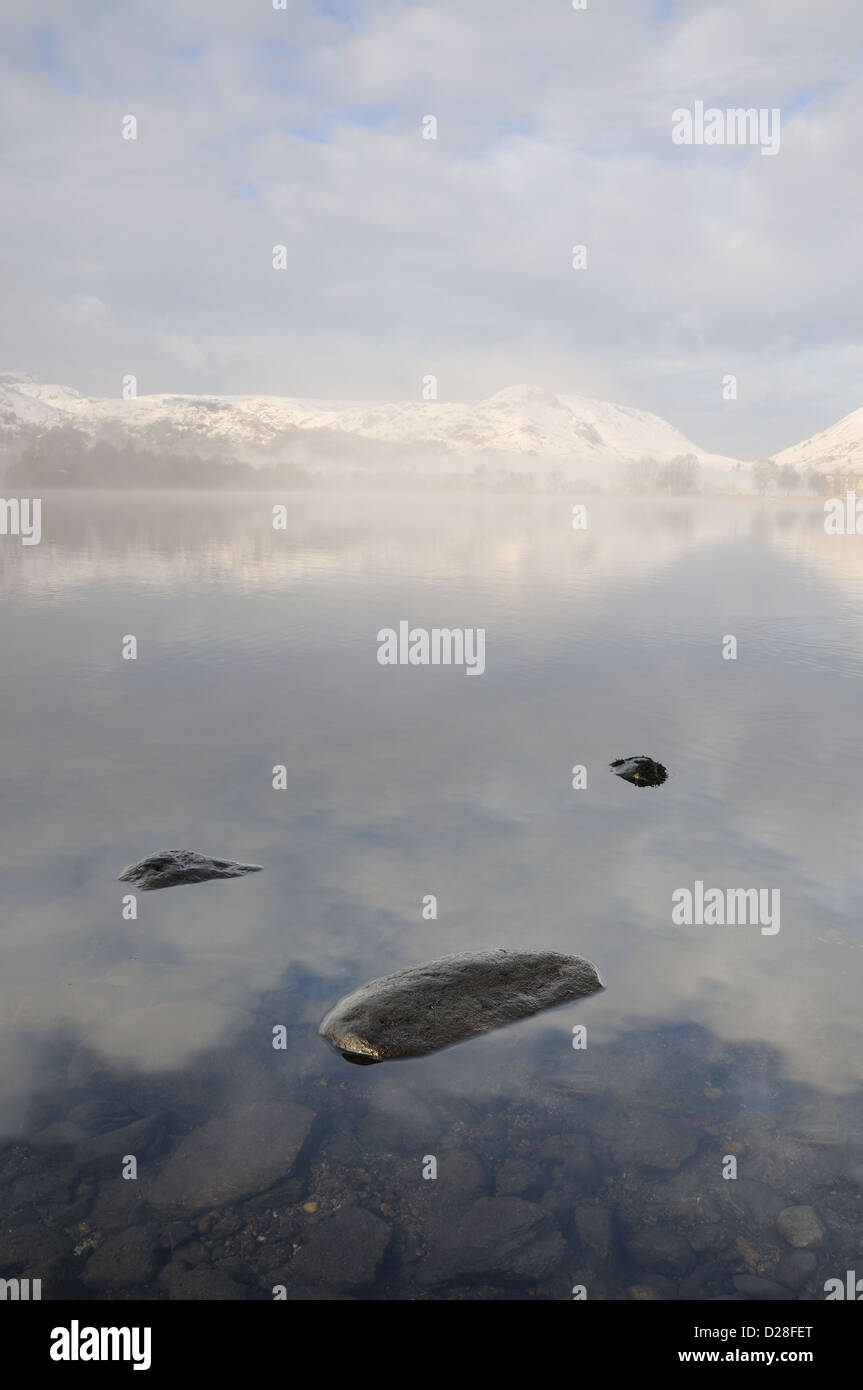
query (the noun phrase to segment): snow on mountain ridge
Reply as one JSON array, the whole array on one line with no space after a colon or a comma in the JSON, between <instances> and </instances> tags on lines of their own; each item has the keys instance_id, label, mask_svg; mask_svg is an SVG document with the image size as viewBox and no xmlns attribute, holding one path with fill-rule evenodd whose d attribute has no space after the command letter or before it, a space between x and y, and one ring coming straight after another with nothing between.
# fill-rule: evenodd
<instances>
[{"instance_id":1,"label":"snow on mountain ridge","mask_svg":"<svg viewBox=\"0 0 863 1390\"><path fill-rule=\"evenodd\" d=\"M124 399L86 397L68 387L41 385L19 373L0 374L0 419L14 419L28 425L73 424L92 434L104 425L121 426L132 438L165 423L175 430L241 450L267 447L284 431L324 430L395 446L419 448L441 454L503 454L549 456L594 473L597 479L629 462L649 458L661 463L681 454L693 454L706 465L727 468L736 461L710 454L696 446L672 425L654 414L586 397L560 396L530 385L508 386L474 405L455 402L370 403L271 396L228 396L165 394Z\"/></svg>"},{"instance_id":2,"label":"snow on mountain ridge","mask_svg":"<svg viewBox=\"0 0 863 1390\"><path fill-rule=\"evenodd\" d=\"M831 426L807 439L772 456L778 465L789 464L800 470L810 469L820 473L863 468L863 407L850 413Z\"/></svg>"}]
</instances>

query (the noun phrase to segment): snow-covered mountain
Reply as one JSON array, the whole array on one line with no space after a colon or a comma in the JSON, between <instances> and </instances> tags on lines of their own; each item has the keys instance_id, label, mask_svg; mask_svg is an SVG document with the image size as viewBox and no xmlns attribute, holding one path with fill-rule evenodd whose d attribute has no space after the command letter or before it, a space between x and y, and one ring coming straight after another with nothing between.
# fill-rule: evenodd
<instances>
[{"instance_id":1,"label":"snow-covered mountain","mask_svg":"<svg viewBox=\"0 0 863 1390\"><path fill-rule=\"evenodd\" d=\"M808 468L825 475L834 471L863 472L863 409L857 409L827 429L800 443L790 447L773 456L776 463L792 465L802 472Z\"/></svg>"},{"instance_id":2,"label":"snow-covered mountain","mask_svg":"<svg viewBox=\"0 0 863 1390\"><path fill-rule=\"evenodd\" d=\"M12 434L21 429L73 424L93 437L106 427L119 428L130 438L153 438L153 430L164 426L194 442L225 446L239 456L254 460L257 453L297 439L297 431L318 432L323 444L338 445L338 436L380 444L391 458L396 449L444 464L451 471L459 467L456 455L486 456L520 456L522 469L533 456L599 483L617 480L626 464L647 459L660 464L681 455L693 454L705 469L725 473L737 461L701 450L668 422L651 413L584 397L554 394L528 386L509 387L475 405L433 402L378 404L265 396L209 396L151 395L131 399L89 398L65 386L38 384L25 374L0 373L0 425Z\"/></svg>"},{"instance_id":3,"label":"snow-covered mountain","mask_svg":"<svg viewBox=\"0 0 863 1390\"><path fill-rule=\"evenodd\" d=\"M12 431L17 426L45 426L68 423L70 411L87 406L87 399L71 388L60 386L39 384L26 374L8 372L0 374L0 423Z\"/></svg>"}]
</instances>

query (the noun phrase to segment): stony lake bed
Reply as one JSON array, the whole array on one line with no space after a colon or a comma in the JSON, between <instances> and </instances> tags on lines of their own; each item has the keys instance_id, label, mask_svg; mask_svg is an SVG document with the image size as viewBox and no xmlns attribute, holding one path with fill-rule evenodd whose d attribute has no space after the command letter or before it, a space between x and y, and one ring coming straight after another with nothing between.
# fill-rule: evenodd
<instances>
[{"instance_id":1,"label":"stony lake bed","mask_svg":"<svg viewBox=\"0 0 863 1390\"><path fill-rule=\"evenodd\" d=\"M239 1039L238 1074L244 1092L268 1098L229 1102L217 1058L189 1073L179 1088L162 1079L128 1079L122 1088L92 1060L86 1085L70 1088L68 1119L36 1131L28 1144L8 1144L0 1155L0 1260L44 1281L54 1299L568 1299L580 1288L588 1299L823 1299L825 1283L855 1266L863 1239L863 1170L856 1110L783 1089L775 1056L759 1047L723 1048L697 1027L623 1039L576 1075L564 1066L517 1100L500 1085L478 1103L433 1091L382 1111L366 1073L333 1065L286 1096L275 1093L270 1065ZM299 1028L293 1044L312 1060L318 1041L312 1021ZM140 1175L134 1183L117 1176L117 1154L136 1153ZM716 1180L728 1154L759 1177ZM685 1085L669 1080L669 1065L683 1050L689 1060ZM423 1177L431 1152L436 1156L437 1178Z\"/></svg>"},{"instance_id":2,"label":"stony lake bed","mask_svg":"<svg viewBox=\"0 0 863 1390\"><path fill-rule=\"evenodd\" d=\"M822 1300L831 1281L863 1276L863 969L855 764L835 730L855 721L863 666L863 572L851 539L825 537L820 517L806 504L591 502L589 530L574 537L561 499L298 498L286 532L273 533L268 498L48 495L42 546L12 556L0 574L0 697L12 716L0 730L5 961L0 990L0 1277L41 1279L45 1300L295 1300ZM351 1067L318 1029L331 1011L369 982L455 953L552 951L594 962L605 988L424 1055ZM484 674L379 666L375 634L409 613L428 628L456 620L486 631ZM674 895L698 883L782 895L775 927L675 922ZM141 892L131 917L121 866L163 844L228 855L223 878L169 875L171 891ZM670 776L651 796L609 772L610 757L645 748ZM138 634L138 663L122 662L121 636ZM723 661L722 638L736 629L741 658ZM716 555L729 560L722 594L714 585Z\"/></svg>"}]
</instances>

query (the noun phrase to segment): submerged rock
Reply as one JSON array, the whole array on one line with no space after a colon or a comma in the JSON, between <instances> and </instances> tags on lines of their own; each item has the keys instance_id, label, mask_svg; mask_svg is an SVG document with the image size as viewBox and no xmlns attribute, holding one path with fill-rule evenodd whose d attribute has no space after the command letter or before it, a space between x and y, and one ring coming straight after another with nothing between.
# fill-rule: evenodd
<instances>
[{"instance_id":1,"label":"submerged rock","mask_svg":"<svg viewBox=\"0 0 863 1390\"><path fill-rule=\"evenodd\" d=\"M735 1290L751 1300L782 1301L794 1300L794 1293L772 1279L751 1275L734 1275L732 1280Z\"/></svg>"},{"instance_id":2,"label":"submerged rock","mask_svg":"<svg viewBox=\"0 0 863 1390\"><path fill-rule=\"evenodd\" d=\"M348 1061L365 1064L426 1054L604 988L594 965L581 958L552 952L495 951L452 955L372 981L341 1000L320 1024L320 1033L331 1041Z\"/></svg>"},{"instance_id":3,"label":"submerged rock","mask_svg":"<svg viewBox=\"0 0 863 1390\"><path fill-rule=\"evenodd\" d=\"M221 859L216 859L190 851L178 849L169 849L154 854L124 869L117 880L133 883L141 891L151 891L172 886L197 883L213 879L237 878L252 872L260 871L262 866Z\"/></svg>"},{"instance_id":4,"label":"submerged rock","mask_svg":"<svg viewBox=\"0 0 863 1390\"><path fill-rule=\"evenodd\" d=\"M780 1212L777 1219L778 1229L787 1242L798 1249L811 1250L823 1246L825 1241L825 1230L817 1214L811 1206L807 1205L789 1206Z\"/></svg>"},{"instance_id":5,"label":"submerged rock","mask_svg":"<svg viewBox=\"0 0 863 1390\"><path fill-rule=\"evenodd\" d=\"M656 1272L672 1278L686 1274L695 1262L695 1254L689 1241L674 1229L659 1225L642 1227L629 1238L627 1245L629 1255L635 1267Z\"/></svg>"},{"instance_id":6,"label":"submerged rock","mask_svg":"<svg viewBox=\"0 0 863 1390\"><path fill-rule=\"evenodd\" d=\"M158 1283L167 1293L170 1299L176 1301L240 1301L249 1299L249 1290L222 1271L209 1267L191 1268L176 1258L165 1266L159 1274Z\"/></svg>"},{"instance_id":7,"label":"submerged rock","mask_svg":"<svg viewBox=\"0 0 863 1390\"><path fill-rule=\"evenodd\" d=\"M817 1256L809 1250L796 1249L783 1256L778 1266L777 1275L779 1282L790 1289L800 1289L813 1275L817 1265Z\"/></svg>"},{"instance_id":8,"label":"submerged rock","mask_svg":"<svg viewBox=\"0 0 863 1390\"><path fill-rule=\"evenodd\" d=\"M352 1206L341 1209L315 1226L291 1262L290 1269L306 1284L318 1284L344 1290L372 1285L379 1265L391 1240L392 1230L384 1221L362 1208Z\"/></svg>"},{"instance_id":9,"label":"submerged rock","mask_svg":"<svg viewBox=\"0 0 863 1390\"><path fill-rule=\"evenodd\" d=\"M98 1246L88 1260L83 1273L83 1281L88 1287L101 1290L138 1288L149 1283L156 1270L156 1254L154 1240L143 1226L133 1226L128 1229L107 1236Z\"/></svg>"},{"instance_id":10,"label":"submerged rock","mask_svg":"<svg viewBox=\"0 0 863 1390\"><path fill-rule=\"evenodd\" d=\"M668 774L664 765L644 755L637 755L613 761L610 766L618 776L639 787L656 787L661 785L667 780Z\"/></svg>"},{"instance_id":11,"label":"submerged rock","mask_svg":"<svg viewBox=\"0 0 863 1390\"><path fill-rule=\"evenodd\" d=\"M217 1207L229 1205L264 1191L288 1177L309 1133L315 1115L305 1107L285 1102L253 1102L234 1114L216 1117L190 1134L180 1143L155 1181L149 1200L157 1207L177 1207L187 1217Z\"/></svg>"},{"instance_id":12,"label":"submerged rock","mask_svg":"<svg viewBox=\"0 0 863 1390\"><path fill-rule=\"evenodd\" d=\"M620 1139L612 1143L612 1152L617 1163L622 1167L636 1165L641 1168L674 1172L697 1151L703 1132L689 1121L673 1116L633 1108L627 1115L628 1124Z\"/></svg>"},{"instance_id":13,"label":"submerged rock","mask_svg":"<svg viewBox=\"0 0 863 1390\"><path fill-rule=\"evenodd\" d=\"M168 1118L166 1112L158 1112L117 1129L91 1137L76 1147L74 1154L74 1163L79 1170L86 1173L109 1172L118 1173L121 1169L124 1155L133 1154L139 1158L150 1158L159 1153L164 1143Z\"/></svg>"},{"instance_id":14,"label":"submerged rock","mask_svg":"<svg viewBox=\"0 0 863 1390\"><path fill-rule=\"evenodd\" d=\"M550 1276L566 1256L566 1246L554 1217L542 1207L515 1197L482 1197L475 1202L454 1229L451 1222L438 1238L430 1237L428 1250L417 1274L419 1284L432 1285L457 1281L486 1279L494 1283L512 1284L535 1283Z\"/></svg>"}]
</instances>

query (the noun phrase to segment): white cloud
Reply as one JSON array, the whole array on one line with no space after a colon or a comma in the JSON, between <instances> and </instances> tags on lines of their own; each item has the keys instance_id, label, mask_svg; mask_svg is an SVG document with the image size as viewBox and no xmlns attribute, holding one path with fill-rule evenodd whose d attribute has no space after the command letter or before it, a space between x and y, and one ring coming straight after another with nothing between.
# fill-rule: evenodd
<instances>
[{"instance_id":1,"label":"white cloud","mask_svg":"<svg viewBox=\"0 0 863 1390\"><path fill-rule=\"evenodd\" d=\"M2 6L6 58L0 76L8 216L0 350L5 366L110 395L125 372L135 372L144 391L266 392L341 397L411 398L423 373L434 371L447 398L477 398L513 381L531 380L552 390L602 394L664 414L704 446L749 457L792 443L861 404L855 352L860 281L857 227L863 192L856 137L863 111L859 66L863 13L840 0L786 0L780 18L769 0L684 3L664 25L638 0L576 12L560 3L352 4L341 19L306 2L287 9L179 0L146 6L71 4L31 22L18 7ZM671 111L694 101L783 108L781 152L766 160L756 150L672 147ZM739 376L739 399L722 403L719 382L728 371ZM576 241L588 245L588 270L572 271L569 252ZM428 112L439 118L439 139L422 141L419 121ZM271 247L288 246L288 270L271 270ZM120 138L126 112L138 118L138 140Z\"/></svg>"}]
</instances>

